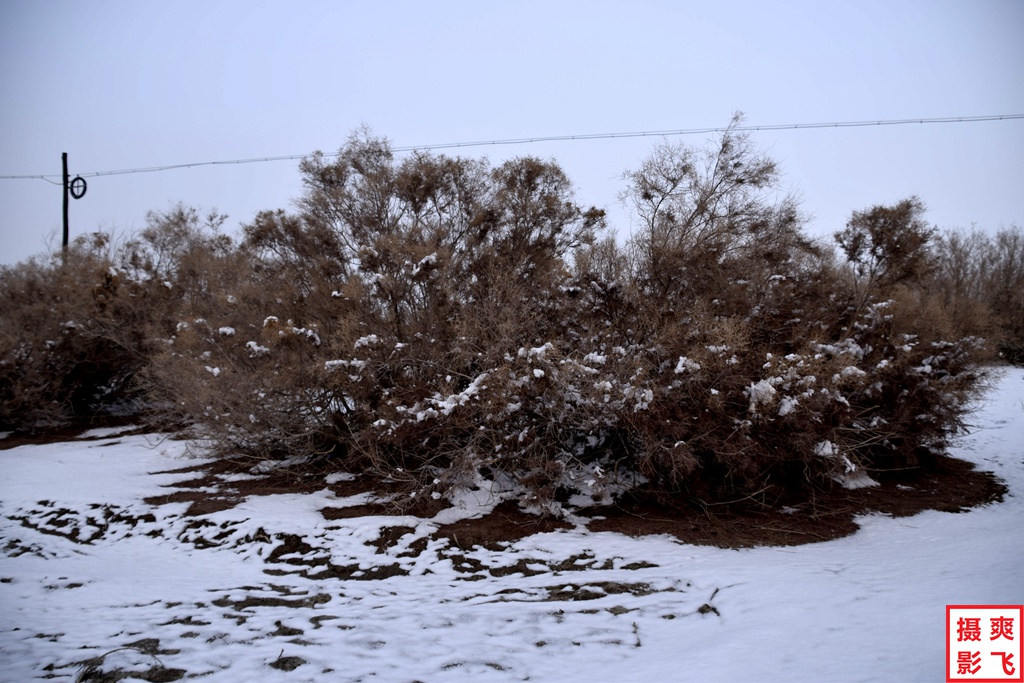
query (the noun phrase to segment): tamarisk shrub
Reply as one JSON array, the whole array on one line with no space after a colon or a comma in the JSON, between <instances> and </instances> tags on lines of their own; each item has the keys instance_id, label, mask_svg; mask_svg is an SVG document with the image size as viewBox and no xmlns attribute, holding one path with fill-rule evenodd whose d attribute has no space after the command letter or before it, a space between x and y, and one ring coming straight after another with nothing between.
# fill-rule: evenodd
<instances>
[{"instance_id":1,"label":"tamarisk shrub","mask_svg":"<svg viewBox=\"0 0 1024 683\"><path fill-rule=\"evenodd\" d=\"M166 213L152 212L147 216L147 227L131 239L119 238L101 231L77 238L63 254L31 259L0 271L0 426L25 431L43 430L111 415L140 414L150 407L138 379L165 335L167 325L181 310L212 275L196 262L197 255L229 248L230 242L217 233L226 217L213 213L203 221L195 210L176 205Z\"/></svg>"},{"instance_id":2,"label":"tamarisk shrub","mask_svg":"<svg viewBox=\"0 0 1024 683\"><path fill-rule=\"evenodd\" d=\"M188 286L161 349L147 370L154 396L200 429L213 453L258 464L272 461L315 470L371 471L407 501L447 496L459 488L478 486L555 514L565 505L606 503L627 490L679 503L744 498L765 502L815 486L870 484L872 471L911 464L946 444L982 382L973 337L956 336L926 295L928 230L918 201L856 212L840 238L846 264L830 245L807 239L796 200L779 193L778 167L735 128L738 120L706 148L664 144L627 177L623 197L637 212L641 227L623 246L603 233L604 214L575 204L571 183L556 163L527 157L499 164L418 152L398 160L386 141L359 130L333 158L316 153L300 164L305 190L294 211L263 212L248 225L237 249L204 251L204 263ZM922 237L916 246L889 235L895 229Z\"/></svg>"}]
</instances>

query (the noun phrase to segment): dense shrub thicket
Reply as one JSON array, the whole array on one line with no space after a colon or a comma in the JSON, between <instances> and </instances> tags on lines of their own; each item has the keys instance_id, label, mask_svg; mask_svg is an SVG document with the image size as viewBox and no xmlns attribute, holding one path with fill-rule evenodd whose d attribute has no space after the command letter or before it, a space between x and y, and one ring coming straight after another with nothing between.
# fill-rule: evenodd
<instances>
[{"instance_id":1,"label":"dense shrub thicket","mask_svg":"<svg viewBox=\"0 0 1024 683\"><path fill-rule=\"evenodd\" d=\"M933 246L934 269L928 284L936 294L940 308L951 313L955 334L985 337L1004 360L1019 365L1024 365L1024 230L1015 226L1001 229L992 236L975 229L968 233L949 231L937 237Z\"/></svg>"},{"instance_id":2,"label":"dense shrub thicket","mask_svg":"<svg viewBox=\"0 0 1024 683\"><path fill-rule=\"evenodd\" d=\"M204 281L216 276L217 269L208 267L216 255L229 252L231 241L217 233L225 218L214 214L202 223L196 211L179 206L165 214L150 213L148 227L133 239L119 242L106 232L79 237L64 254L34 259L0 270L0 428L30 431L57 427L110 414L137 414L149 402L138 382L139 371L148 366L164 330L175 323Z\"/></svg>"},{"instance_id":3,"label":"dense shrub thicket","mask_svg":"<svg viewBox=\"0 0 1024 683\"><path fill-rule=\"evenodd\" d=\"M1007 355L1021 352L1022 231L935 235L917 198L856 213L837 236L840 252L804 237L798 205L777 192L778 168L733 129L705 149L664 144L627 177L623 199L634 207L643 227L624 245L607 236L603 212L575 204L571 182L554 162L522 157L493 167L489 162L421 153L397 160L385 141L360 131L332 158L316 154L300 164L305 191L294 211L261 212L236 244L218 231L224 219L181 207L153 216L139 237L114 244L102 234L75 244L65 259L36 260L0 270L0 420L6 428L35 428L143 402L159 419L193 427L212 451L228 459L294 462L305 468L374 472L407 500L443 497L463 487L487 486L547 512L563 503L605 502L627 489L681 502L751 496L770 502L780 493L838 481L851 485L875 469L905 467L946 444L982 383L980 336L991 337Z\"/></svg>"}]
</instances>

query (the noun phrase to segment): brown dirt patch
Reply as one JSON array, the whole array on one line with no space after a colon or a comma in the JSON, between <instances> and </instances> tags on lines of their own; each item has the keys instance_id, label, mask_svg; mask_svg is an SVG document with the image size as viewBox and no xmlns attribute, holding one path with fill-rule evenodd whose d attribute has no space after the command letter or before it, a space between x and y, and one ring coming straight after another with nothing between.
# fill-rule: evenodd
<instances>
[{"instance_id":1,"label":"brown dirt patch","mask_svg":"<svg viewBox=\"0 0 1024 683\"><path fill-rule=\"evenodd\" d=\"M870 473L880 486L849 490L837 484L815 488L803 499L753 500L712 504L693 502L685 506L660 505L647 498L625 496L612 506L579 510L591 531L611 531L633 536L668 534L687 543L732 548L759 546L786 546L831 540L854 533L858 527L854 519L859 515L876 512L898 517L909 516L930 509L956 513L1001 500L1007 489L992 473L976 470L972 464L946 456L933 456L916 468ZM190 502L187 514L199 516L232 507L250 496L313 492L329 488L339 497L375 492L374 483L368 475L326 486L323 475L304 475L291 472L277 472L256 478L235 480L231 475L248 474L250 466L222 461L182 468L176 472L201 475L168 488L168 494L147 499L150 504ZM568 522L549 517L543 518L523 512L514 502L504 502L484 517L464 520L440 528L432 538L447 538L453 547L467 549L477 546L499 549L532 534L572 528ZM448 503L433 501L400 510L384 502L322 509L324 519L333 520L399 514L431 518ZM397 544L410 528L389 526L379 542L381 550Z\"/></svg>"},{"instance_id":2,"label":"brown dirt patch","mask_svg":"<svg viewBox=\"0 0 1024 683\"><path fill-rule=\"evenodd\" d=\"M973 507L1001 501L1007 489L992 473L976 470L972 464L946 456L934 456L919 468L871 473L880 486L850 490L838 485L813 490L808 499L786 503L781 500L770 506L745 501L728 504L695 505L683 510L626 496L614 506L590 509L581 513L592 518L587 525L591 531L613 531L633 536L668 534L692 544L734 548L769 545L784 546L831 540L854 533L857 529L855 516L875 512L901 517L910 516L929 509L951 512L963 512Z\"/></svg>"},{"instance_id":3,"label":"brown dirt patch","mask_svg":"<svg viewBox=\"0 0 1024 683\"><path fill-rule=\"evenodd\" d=\"M93 420L80 422L74 425L47 429L34 432L15 431L4 438L0 439L0 450L6 450L28 445L45 445L73 441L94 441L111 439L140 434L147 434L152 433L153 429L143 426L138 426L138 420L132 420L128 418L109 416L100 416ZM97 436L81 437L84 432L101 428L125 428L122 432L106 436Z\"/></svg>"},{"instance_id":4,"label":"brown dirt patch","mask_svg":"<svg viewBox=\"0 0 1024 683\"><path fill-rule=\"evenodd\" d=\"M480 546L495 550L534 534L573 528L571 524L549 517L543 518L523 512L515 502L506 501L496 506L491 513L481 518L467 519L442 527L434 534L434 538L448 538L453 546L464 549Z\"/></svg>"},{"instance_id":5,"label":"brown dirt patch","mask_svg":"<svg viewBox=\"0 0 1024 683\"><path fill-rule=\"evenodd\" d=\"M352 480L326 484L322 475L300 473L284 470L258 476L252 475L252 464L221 460L202 463L177 469L160 472L175 474L195 473L202 476L168 486L168 494L146 498L145 503L153 505L187 502L190 506L185 514L189 516L200 516L232 508L251 496L303 493L311 493L327 489L340 498L371 492L375 489L369 478L356 477ZM341 511L347 508L336 508Z\"/></svg>"},{"instance_id":6,"label":"brown dirt patch","mask_svg":"<svg viewBox=\"0 0 1024 683\"><path fill-rule=\"evenodd\" d=\"M371 504L357 505L345 507L330 507L322 509L321 512L325 519L330 521L344 519L350 519L368 516L381 516L389 514L390 510L386 504Z\"/></svg>"}]
</instances>

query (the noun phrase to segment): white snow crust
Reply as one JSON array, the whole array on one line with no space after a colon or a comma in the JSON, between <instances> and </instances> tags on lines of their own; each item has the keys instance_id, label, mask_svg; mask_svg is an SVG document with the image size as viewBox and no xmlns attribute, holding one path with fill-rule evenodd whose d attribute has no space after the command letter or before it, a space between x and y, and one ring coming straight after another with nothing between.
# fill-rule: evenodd
<instances>
[{"instance_id":1,"label":"white snow crust","mask_svg":"<svg viewBox=\"0 0 1024 683\"><path fill-rule=\"evenodd\" d=\"M184 457L186 443L149 436L124 436L0 450L0 682L74 681L82 662L128 646L102 660L106 668L142 672L155 663L186 672L181 680L286 682L539 681L598 683L621 681L941 681L945 671L945 604L1024 604L1024 446L1024 369L1008 369L972 416L973 432L961 438L952 453L994 473L1009 486L1005 501L958 514L930 511L908 518L866 515L854 536L796 547L731 550L687 545L665 535L638 539L577 529L532 535L501 549L464 548L429 535L443 522L485 513L501 497L482 488L433 520L402 516L326 520L319 510L366 503L365 495L340 500L325 487L320 493L254 497L231 509L199 517L185 516L186 504L149 505L143 499L170 493L169 484L196 477L194 472L168 473L198 463ZM373 544L388 526L412 529L381 554ZM306 544L300 551L272 556L290 533ZM772 392L752 386L751 404L769 399ZM273 665L299 664L289 672Z\"/></svg>"}]
</instances>

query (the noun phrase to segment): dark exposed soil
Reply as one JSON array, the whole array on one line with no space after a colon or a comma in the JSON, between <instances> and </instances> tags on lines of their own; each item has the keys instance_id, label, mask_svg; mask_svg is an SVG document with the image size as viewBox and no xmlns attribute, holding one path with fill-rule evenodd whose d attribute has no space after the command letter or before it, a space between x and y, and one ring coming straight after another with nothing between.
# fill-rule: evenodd
<instances>
[{"instance_id":1,"label":"dark exposed soil","mask_svg":"<svg viewBox=\"0 0 1024 683\"><path fill-rule=\"evenodd\" d=\"M657 504L649 499L625 496L612 506L588 508L577 511L591 531L611 531L633 536L669 534L687 543L734 548L768 545L782 546L824 541L852 534L858 529L855 516L875 512L903 518L930 509L958 513L980 505L1001 501L1007 489L992 473L976 470L972 464L946 456L935 456L925 467L871 473L879 486L849 490L837 484L816 489L799 502L773 501L771 506L750 500L712 504L692 503L683 508ZM148 503L190 502L189 515L203 515L231 507L249 496L320 491L328 487L340 498L373 491L373 482L367 477L325 486L322 477L298 477L280 473L258 479L224 482L217 476L239 471L238 466L221 462L195 469L204 476L178 484L167 495L148 499ZM536 533L574 527L567 521L525 513L514 502L503 502L483 518L463 520L440 528L434 537L449 539L452 546L467 549L477 546L495 549ZM395 514L395 510L383 502L344 507L326 507L321 512L328 521L366 516ZM382 545L394 545L409 529L395 526L379 540ZM403 510L403 514L432 517L444 504L435 504L423 509Z\"/></svg>"},{"instance_id":2,"label":"dark exposed soil","mask_svg":"<svg viewBox=\"0 0 1024 683\"><path fill-rule=\"evenodd\" d=\"M167 494L148 498L144 501L153 505L188 502L190 506L186 514L196 516L204 515L232 508L250 496L299 493L312 493L329 487L339 498L372 492L373 488L369 480L357 478L352 481L343 481L329 486L325 484L323 476L302 474L284 471L274 472L254 478L234 479L238 475L251 476L251 464L222 461L216 461L167 471L171 473L195 473L196 477L169 488ZM364 506L365 514L369 514L373 506ZM383 514L385 508L381 508L376 514Z\"/></svg>"},{"instance_id":3,"label":"dark exposed soil","mask_svg":"<svg viewBox=\"0 0 1024 683\"><path fill-rule=\"evenodd\" d=\"M23 432L17 431L0 440L0 451L27 445L43 445L68 441L90 441L114 438L109 436L82 437L83 433L89 430L104 428L124 428L114 436L118 437L151 432L152 430L146 427L137 426L134 421L123 417L102 415L88 421L84 421L68 426L43 430L36 432Z\"/></svg>"},{"instance_id":4,"label":"dark exposed soil","mask_svg":"<svg viewBox=\"0 0 1024 683\"><path fill-rule=\"evenodd\" d=\"M830 540L854 533L858 527L854 519L858 515L876 512L898 517L906 517L931 509L949 512L963 512L973 507L1001 501L1007 489L992 473L976 470L971 463L945 456L935 456L925 467L872 473L872 478L879 482L879 486L850 490L838 485L817 489L800 502L777 502L769 507L746 501L729 504L695 504L684 510L628 498L611 507L595 508L581 512L592 519L587 525L591 531L614 531L629 535L670 534L688 543L736 548L764 545L783 546Z\"/></svg>"},{"instance_id":5,"label":"dark exposed soil","mask_svg":"<svg viewBox=\"0 0 1024 683\"><path fill-rule=\"evenodd\" d=\"M551 517L541 517L523 512L515 502L508 501L498 504L489 515L478 519L466 519L440 528L435 537L448 538L453 546L468 550L478 545L494 550L500 548L502 544L513 543L527 536L562 529L572 529L573 525Z\"/></svg>"},{"instance_id":6,"label":"dark exposed soil","mask_svg":"<svg viewBox=\"0 0 1024 683\"><path fill-rule=\"evenodd\" d=\"M817 488L799 500L753 500L709 504L693 501L682 507L660 505L647 498L624 496L611 506L577 510L591 531L617 532L633 536L669 534L687 543L733 548L769 545L780 546L826 541L856 532L855 516L875 512L902 518L930 509L956 513L1001 500L1007 489L992 473L976 470L972 464L946 456L933 456L916 468L870 473L879 486L850 490L836 484ZM352 507L326 507L322 512L327 521L396 513L385 502L373 502L374 483L368 476L326 485L323 476L281 471L254 478L238 478L251 472L251 463L206 462L172 471L196 476L169 488L166 494L145 499L148 504L191 503L186 514L199 517L233 507L250 496L290 493L310 493L328 488L339 498L370 493L370 502ZM500 503L491 514L441 527L434 536L449 539L452 546L467 549L477 545L495 549L535 533L573 527L571 523L550 517L543 518L521 511L514 502ZM443 501L426 501L417 508L403 509L401 513L430 518L448 504ZM0 449L22 444L49 442L40 437L0 438ZM409 530L401 526L381 537L380 544L393 545ZM48 440L70 440L74 435L59 435Z\"/></svg>"}]
</instances>

